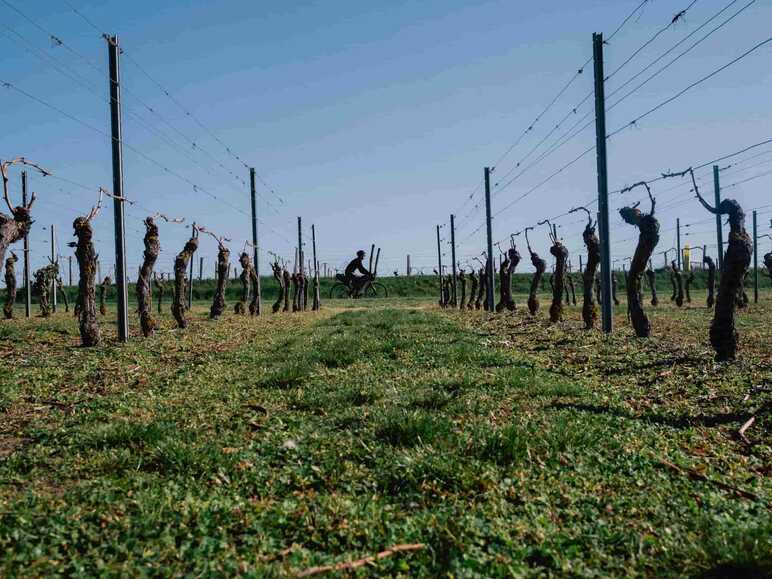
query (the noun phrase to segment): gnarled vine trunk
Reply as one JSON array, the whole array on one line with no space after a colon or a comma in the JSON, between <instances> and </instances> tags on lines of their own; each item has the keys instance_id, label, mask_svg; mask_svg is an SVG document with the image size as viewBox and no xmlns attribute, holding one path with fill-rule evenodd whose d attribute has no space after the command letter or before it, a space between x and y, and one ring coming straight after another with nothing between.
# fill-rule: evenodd
<instances>
[{"instance_id":1,"label":"gnarled vine trunk","mask_svg":"<svg viewBox=\"0 0 772 579\"><path fill-rule=\"evenodd\" d=\"M137 282L135 287L137 300L140 325L143 336L148 337L152 336L155 330L156 324L152 316L152 291L151 282L154 266L160 252L160 245L158 228L152 217L147 217L144 222L146 229L144 240L143 262L139 269Z\"/></svg>"},{"instance_id":2,"label":"gnarled vine trunk","mask_svg":"<svg viewBox=\"0 0 772 579\"><path fill-rule=\"evenodd\" d=\"M686 277L685 284L685 295L686 303L691 303L691 286L694 281L695 277L694 272L690 269Z\"/></svg>"},{"instance_id":3,"label":"gnarled vine trunk","mask_svg":"<svg viewBox=\"0 0 772 579\"><path fill-rule=\"evenodd\" d=\"M563 299L565 284L565 279L568 256L569 254L567 248L558 240L554 240L553 244L550 249L550 253L555 257L555 270L553 282L553 297L550 309L550 322L556 323L562 320L563 310Z\"/></svg>"},{"instance_id":4,"label":"gnarled vine trunk","mask_svg":"<svg viewBox=\"0 0 772 579\"><path fill-rule=\"evenodd\" d=\"M289 297L291 281L291 276L285 268L282 273L284 282L283 285L283 302L284 300L283 312L290 312L290 297Z\"/></svg>"},{"instance_id":5,"label":"gnarled vine trunk","mask_svg":"<svg viewBox=\"0 0 772 579\"><path fill-rule=\"evenodd\" d=\"M583 300L582 315L585 325L585 329L593 329L598 317L598 307L595 297L597 277L596 276L598 266L600 262L600 250L599 239L596 233L596 228L590 217L583 233L583 240L587 249L587 262L582 276L583 288ZM599 283L597 288L599 291Z\"/></svg>"},{"instance_id":6,"label":"gnarled vine trunk","mask_svg":"<svg viewBox=\"0 0 772 579\"><path fill-rule=\"evenodd\" d=\"M765 254L763 260L764 260L764 264L767 270L767 272L770 278L770 281L772 281L772 252L770 252Z\"/></svg>"},{"instance_id":7,"label":"gnarled vine trunk","mask_svg":"<svg viewBox=\"0 0 772 579\"><path fill-rule=\"evenodd\" d=\"M469 297L467 305L467 309L470 310L474 309L478 286L478 278L473 268L469 275L470 281L470 288Z\"/></svg>"},{"instance_id":8,"label":"gnarled vine trunk","mask_svg":"<svg viewBox=\"0 0 772 579\"><path fill-rule=\"evenodd\" d=\"M488 273L489 269L493 267L493 263L489 260L487 260L484 270L484 291L482 305L483 310L488 311L492 311L495 305L496 304L489 303L489 295L488 291L491 281L488 277ZM493 290L495 293L495 276L492 276L494 285Z\"/></svg>"},{"instance_id":9,"label":"gnarled vine trunk","mask_svg":"<svg viewBox=\"0 0 772 579\"><path fill-rule=\"evenodd\" d=\"M745 283L749 273L747 269L744 274L737 292L737 307L741 309L746 308L749 302L749 298L745 290Z\"/></svg>"},{"instance_id":10,"label":"gnarled vine trunk","mask_svg":"<svg viewBox=\"0 0 772 579\"><path fill-rule=\"evenodd\" d=\"M185 315L186 308L187 278L188 265L198 247L198 238L193 235L186 243L182 251L176 256L174 264L174 290L172 308L172 313L179 328L184 330L188 325L188 321Z\"/></svg>"},{"instance_id":11,"label":"gnarled vine trunk","mask_svg":"<svg viewBox=\"0 0 772 579\"><path fill-rule=\"evenodd\" d=\"M97 321L95 280L97 257L93 243L93 231L89 217L78 217L73 221L74 234L77 238L76 249L75 253L79 268L79 281L76 311L79 321L79 329L82 347L92 347L98 345L100 341L100 333Z\"/></svg>"},{"instance_id":12,"label":"gnarled vine trunk","mask_svg":"<svg viewBox=\"0 0 772 579\"><path fill-rule=\"evenodd\" d=\"M568 289L570 292L570 297L572 305L576 306L577 304L576 294L575 287L573 277L570 273L566 275L566 280L568 285Z\"/></svg>"},{"instance_id":13,"label":"gnarled vine trunk","mask_svg":"<svg viewBox=\"0 0 772 579\"><path fill-rule=\"evenodd\" d=\"M212 305L210 309L210 319L217 319L222 315L226 308L225 299L225 289L228 282L230 252L224 245L220 244L218 249L217 268L217 281L214 295Z\"/></svg>"},{"instance_id":14,"label":"gnarled vine trunk","mask_svg":"<svg viewBox=\"0 0 772 579\"><path fill-rule=\"evenodd\" d=\"M703 258L703 263L708 267L707 286L707 299L706 304L708 309L713 308L715 300L716 265L710 256L705 255Z\"/></svg>"},{"instance_id":15,"label":"gnarled vine trunk","mask_svg":"<svg viewBox=\"0 0 772 579\"><path fill-rule=\"evenodd\" d=\"M239 260L242 270L239 276L242 288L240 299L236 303L234 307L235 314L242 315L246 313L247 309L247 302L250 298L251 282L251 275L250 271L252 268L250 257L246 252L242 252L239 258Z\"/></svg>"},{"instance_id":16,"label":"gnarled vine trunk","mask_svg":"<svg viewBox=\"0 0 772 579\"><path fill-rule=\"evenodd\" d=\"M156 288L157 292L157 313L160 315L162 312L162 306L164 295L166 290L166 286L163 280L163 273L160 278L154 276L154 284Z\"/></svg>"},{"instance_id":17,"label":"gnarled vine trunk","mask_svg":"<svg viewBox=\"0 0 772 579\"><path fill-rule=\"evenodd\" d=\"M678 307L682 306L684 302L683 278L680 270L675 261L671 261L671 278L674 288L674 295L670 300L675 302Z\"/></svg>"},{"instance_id":18,"label":"gnarled vine trunk","mask_svg":"<svg viewBox=\"0 0 772 579\"><path fill-rule=\"evenodd\" d=\"M730 227L729 239L721 273L720 282L714 313L714 317L710 330L710 341L716 353L716 360L721 361L733 360L736 356L738 335L735 325L735 297L750 264L752 252L752 243L750 237L745 229L745 214L737 201L730 199L725 199L713 212L722 215L728 215Z\"/></svg>"},{"instance_id":19,"label":"gnarled vine trunk","mask_svg":"<svg viewBox=\"0 0 772 579\"><path fill-rule=\"evenodd\" d=\"M27 234L30 232L32 221L29 207L18 206L13 209L11 217L0 211L0 263L3 263L7 249L11 245L22 239Z\"/></svg>"},{"instance_id":20,"label":"gnarled vine trunk","mask_svg":"<svg viewBox=\"0 0 772 579\"><path fill-rule=\"evenodd\" d=\"M620 305L617 294L618 284L616 273L612 271L611 275L612 287L612 296L613 302L616 306Z\"/></svg>"},{"instance_id":21,"label":"gnarled vine trunk","mask_svg":"<svg viewBox=\"0 0 772 579\"><path fill-rule=\"evenodd\" d=\"M106 276L100 285L99 292L99 310L101 315L107 315L106 302L106 297L107 291L109 287L112 283L110 276Z\"/></svg>"},{"instance_id":22,"label":"gnarled vine trunk","mask_svg":"<svg viewBox=\"0 0 772 579\"><path fill-rule=\"evenodd\" d=\"M320 282L318 270L313 272L313 292L312 311L319 311L321 307L320 290Z\"/></svg>"},{"instance_id":23,"label":"gnarled vine trunk","mask_svg":"<svg viewBox=\"0 0 772 579\"><path fill-rule=\"evenodd\" d=\"M39 298L39 305L41 317L48 318L51 313L51 309L49 301L50 288L52 287L54 281L58 275L58 266L55 264L51 264L34 272L34 281L32 286L32 290Z\"/></svg>"},{"instance_id":24,"label":"gnarled vine trunk","mask_svg":"<svg viewBox=\"0 0 772 579\"><path fill-rule=\"evenodd\" d=\"M654 308L658 306L658 298L656 284L656 273L650 266L646 271L646 275L651 294L651 304Z\"/></svg>"},{"instance_id":25,"label":"gnarled vine trunk","mask_svg":"<svg viewBox=\"0 0 772 579\"><path fill-rule=\"evenodd\" d=\"M276 280L278 288L277 298L272 307L272 312L277 313L281 309L284 298L284 278L282 273L282 269L278 262L276 262L271 265L274 279Z\"/></svg>"},{"instance_id":26,"label":"gnarled vine trunk","mask_svg":"<svg viewBox=\"0 0 772 579\"><path fill-rule=\"evenodd\" d=\"M15 265L18 261L18 257L13 253L11 255L5 262L5 273L6 297L3 310L5 319L13 319L13 309L16 297L17 289L15 269Z\"/></svg>"},{"instance_id":27,"label":"gnarled vine trunk","mask_svg":"<svg viewBox=\"0 0 772 579\"><path fill-rule=\"evenodd\" d=\"M458 278L459 284L460 294L459 309L464 310L466 307L466 275L464 270L459 270Z\"/></svg>"},{"instance_id":28,"label":"gnarled vine trunk","mask_svg":"<svg viewBox=\"0 0 772 579\"><path fill-rule=\"evenodd\" d=\"M292 312L298 312L300 309L300 288L299 273L293 273L291 277L293 295Z\"/></svg>"},{"instance_id":29,"label":"gnarled vine trunk","mask_svg":"<svg viewBox=\"0 0 772 579\"><path fill-rule=\"evenodd\" d=\"M625 222L638 228L639 234L637 246L630 264L626 286L629 316L635 332L638 337L649 337L651 333L651 324L643 308L641 287L642 277L653 252L659 241L659 232L660 226L658 221L654 216L655 201L651 197L651 210L649 214L644 214L636 207L625 207L620 210L620 214Z\"/></svg>"},{"instance_id":30,"label":"gnarled vine trunk","mask_svg":"<svg viewBox=\"0 0 772 579\"><path fill-rule=\"evenodd\" d=\"M444 278L443 277L442 288L442 300L440 304L442 308L446 308L450 305L451 297L451 284L449 276Z\"/></svg>"},{"instance_id":31,"label":"gnarled vine trunk","mask_svg":"<svg viewBox=\"0 0 772 579\"><path fill-rule=\"evenodd\" d=\"M530 285L528 302L527 303L530 314L535 316L538 311L540 306L540 304L537 293L544 273L546 269L546 262L538 256L539 255L532 251L530 252L531 262L535 269L535 272Z\"/></svg>"},{"instance_id":32,"label":"gnarled vine trunk","mask_svg":"<svg viewBox=\"0 0 772 579\"><path fill-rule=\"evenodd\" d=\"M483 300L485 295L487 295L487 279L486 270L483 266L478 272L478 292L476 297L474 306L476 310L480 310L483 304Z\"/></svg>"},{"instance_id":33,"label":"gnarled vine trunk","mask_svg":"<svg viewBox=\"0 0 772 579\"><path fill-rule=\"evenodd\" d=\"M62 300L65 306L65 312L69 312L69 302L67 294L64 288L62 279L59 276L56 280L56 287L58 291L62 298Z\"/></svg>"}]
</instances>

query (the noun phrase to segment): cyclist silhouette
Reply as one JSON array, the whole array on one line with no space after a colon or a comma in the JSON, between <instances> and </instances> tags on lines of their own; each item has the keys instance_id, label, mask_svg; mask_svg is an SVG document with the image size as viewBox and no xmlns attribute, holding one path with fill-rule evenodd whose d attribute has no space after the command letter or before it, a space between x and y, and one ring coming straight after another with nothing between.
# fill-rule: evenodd
<instances>
[{"instance_id":1,"label":"cyclist silhouette","mask_svg":"<svg viewBox=\"0 0 772 579\"><path fill-rule=\"evenodd\" d=\"M372 274L364 267L363 262L366 255L365 251L358 250L355 258L351 260L345 269L344 274L337 274L336 279L344 284L352 290L355 297L359 295L365 283L373 278ZM356 275L356 272L360 273L362 275Z\"/></svg>"}]
</instances>

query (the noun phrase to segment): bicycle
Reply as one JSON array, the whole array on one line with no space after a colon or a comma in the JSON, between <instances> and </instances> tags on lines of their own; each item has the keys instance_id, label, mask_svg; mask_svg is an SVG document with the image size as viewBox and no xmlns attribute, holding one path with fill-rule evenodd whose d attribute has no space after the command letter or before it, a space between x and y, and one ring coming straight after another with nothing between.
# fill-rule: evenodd
<instances>
[{"instance_id":1,"label":"bicycle","mask_svg":"<svg viewBox=\"0 0 772 579\"><path fill-rule=\"evenodd\" d=\"M388 290L383 284L375 281L376 275L371 275L365 282L357 296L353 287L339 281L333 285L329 292L329 299L341 299L350 298L357 299L362 297L372 299L370 298L388 297Z\"/></svg>"}]
</instances>

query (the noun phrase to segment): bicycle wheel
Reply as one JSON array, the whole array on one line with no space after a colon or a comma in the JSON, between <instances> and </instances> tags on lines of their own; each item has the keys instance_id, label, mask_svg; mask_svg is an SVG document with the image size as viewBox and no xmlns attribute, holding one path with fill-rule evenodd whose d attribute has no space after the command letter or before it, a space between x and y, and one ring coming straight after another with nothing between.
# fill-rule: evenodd
<instances>
[{"instance_id":1,"label":"bicycle wheel","mask_svg":"<svg viewBox=\"0 0 772 579\"><path fill-rule=\"evenodd\" d=\"M332 287L329 292L329 299L345 299L349 297L349 291L345 284L339 283L335 283Z\"/></svg>"},{"instance_id":2,"label":"bicycle wheel","mask_svg":"<svg viewBox=\"0 0 772 579\"><path fill-rule=\"evenodd\" d=\"M364 297L369 298L384 298L388 297L388 292L386 288L382 283L375 282L368 285L364 292Z\"/></svg>"}]
</instances>

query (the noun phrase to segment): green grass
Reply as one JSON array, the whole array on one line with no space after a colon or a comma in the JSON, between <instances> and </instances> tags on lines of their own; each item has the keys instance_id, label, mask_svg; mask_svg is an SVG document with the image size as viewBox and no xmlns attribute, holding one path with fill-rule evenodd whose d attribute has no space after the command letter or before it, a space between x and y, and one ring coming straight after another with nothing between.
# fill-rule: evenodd
<instances>
[{"instance_id":1,"label":"green grass","mask_svg":"<svg viewBox=\"0 0 772 579\"><path fill-rule=\"evenodd\" d=\"M706 311L663 307L653 315L658 336L648 342L632 339L619 308L620 334L610 339L580 331L576 308L565 323L554 327L520 313L491 317L478 313L443 312L415 299L341 303L315 314L205 320L205 304L198 305L189 331L174 331L167 313L155 338L117 345L111 325L104 321L105 345L88 351L77 347L77 329L69 315L0 323L0 575L292 575L308 567L356 559L400 543L425 543L425 549L384 559L361 573L413 576L684 575L772 572L772 536L769 420L762 409L770 393L761 391L745 404L742 397L752 385L769 384L771 355L767 327L772 300L766 299L740 318L745 357L732 367L714 367L705 346ZM749 403L762 407L747 446L735 437ZM664 460L757 496L754 500L663 466ZM675 366L666 362L676 354L699 359ZM706 420L740 411L733 420Z\"/></svg>"}]
</instances>

